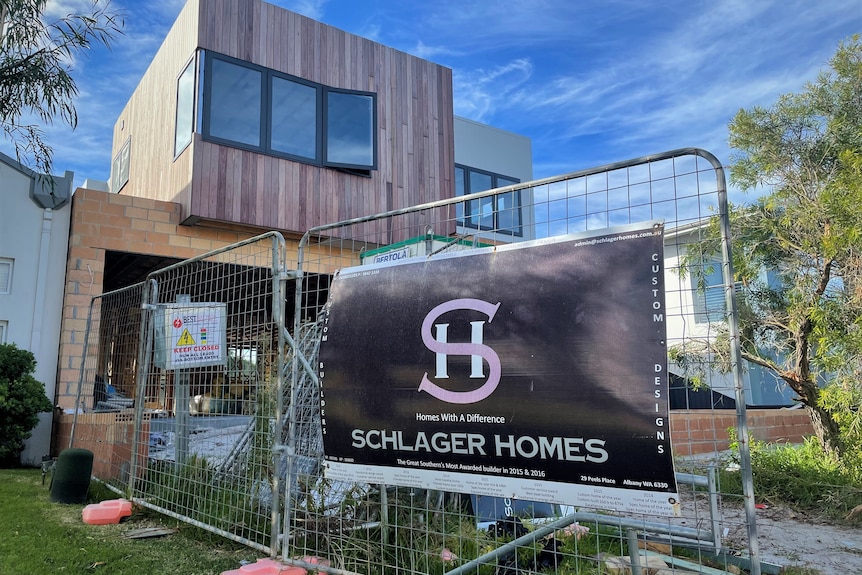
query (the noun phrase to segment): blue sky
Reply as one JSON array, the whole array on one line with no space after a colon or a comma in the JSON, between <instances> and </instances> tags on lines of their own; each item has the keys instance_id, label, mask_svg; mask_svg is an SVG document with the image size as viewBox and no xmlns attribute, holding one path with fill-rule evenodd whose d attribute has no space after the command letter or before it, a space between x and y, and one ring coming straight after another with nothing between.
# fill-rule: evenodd
<instances>
[{"instance_id":1,"label":"blue sky","mask_svg":"<svg viewBox=\"0 0 862 575\"><path fill-rule=\"evenodd\" d=\"M780 94L800 91L806 81L814 80L842 40L862 31L862 2L856 0L720 0L713 1L645 0L434 0L429 2L380 0L284 0L271 2L337 27L453 68L455 114L531 137L536 179L680 147L694 146L708 149L726 163L731 160L727 144L727 123L740 108L772 104ZM75 171L77 186L86 178L109 180L112 126L185 1L114 0L112 6L125 12L125 35L117 37L111 50L97 48L74 62L74 75L79 87L77 131L58 124L46 130L48 143L55 149L54 172ZM48 16L86 10L90 0L50 0ZM14 153L7 142L1 143L0 151Z\"/></svg>"}]
</instances>

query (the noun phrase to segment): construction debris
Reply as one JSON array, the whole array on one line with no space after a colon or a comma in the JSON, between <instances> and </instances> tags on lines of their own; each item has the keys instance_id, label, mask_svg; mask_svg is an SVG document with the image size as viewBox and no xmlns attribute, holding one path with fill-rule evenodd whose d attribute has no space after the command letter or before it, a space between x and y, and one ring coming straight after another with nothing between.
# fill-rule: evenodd
<instances>
[{"instance_id":1,"label":"construction debris","mask_svg":"<svg viewBox=\"0 0 862 575\"><path fill-rule=\"evenodd\" d=\"M145 528L130 530L123 533L123 537L130 539L139 539L159 537L173 534L179 531L175 528L168 528L152 527L150 528Z\"/></svg>"}]
</instances>

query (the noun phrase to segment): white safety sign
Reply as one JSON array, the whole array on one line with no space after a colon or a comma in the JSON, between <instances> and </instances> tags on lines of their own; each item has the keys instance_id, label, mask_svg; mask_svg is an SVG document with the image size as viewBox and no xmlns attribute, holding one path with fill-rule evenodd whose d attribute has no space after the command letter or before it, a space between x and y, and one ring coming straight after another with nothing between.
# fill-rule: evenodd
<instances>
[{"instance_id":1,"label":"white safety sign","mask_svg":"<svg viewBox=\"0 0 862 575\"><path fill-rule=\"evenodd\" d=\"M156 364L164 369L173 369L225 365L227 356L226 335L226 306L222 303L186 303L182 304L166 304L160 307L156 327Z\"/></svg>"}]
</instances>

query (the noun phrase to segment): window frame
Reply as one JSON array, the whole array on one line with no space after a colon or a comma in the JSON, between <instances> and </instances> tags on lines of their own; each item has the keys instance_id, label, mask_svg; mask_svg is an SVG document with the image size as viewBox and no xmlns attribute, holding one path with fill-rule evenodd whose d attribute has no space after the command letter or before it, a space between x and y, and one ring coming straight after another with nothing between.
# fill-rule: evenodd
<instances>
[{"instance_id":1,"label":"window frame","mask_svg":"<svg viewBox=\"0 0 862 575\"><path fill-rule=\"evenodd\" d=\"M700 265L700 269L690 274L690 279L693 302L693 316L696 324L708 324L721 322L726 320L726 304L724 295L725 290L722 267L722 262L714 258L704 258ZM716 274L720 283L710 283ZM702 278L703 286L699 285Z\"/></svg>"},{"instance_id":2,"label":"window frame","mask_svg":"<svg viewBox=\"0 0 862 575\"><path fill-rule=\"evenodd\" d=\"M268 132L266 123L267 115L266 106L269 99L267 91L268 86L266 68L228 56L212 52L205 52L202 117L202 135L203 139L219 144L250 151L265 153L264 139ZM260 84L260 90L261 96L258 141L258 145L254 145L213 135L211 133L212 124L211 120L212 114L213 64L217 59L229 64L259 72L261 77Z\"/></svg>"},{"instance_id":3,"label":"window frame","mask_svg":"<svg viewBox=\"0 0 862 575\"><path fill-rule=\"evenodd\" d=\"M516 225L507 228L500 226L500 215L499 202L502 194L496 194L490 197L493 208L493 226L483 226L481 222L481 209L478 215L470 215L469 207L473 202L482 200L468 200L458 204L456 211L457 224L466 228L474 229L517 237L523 237L524 233L523 204L520 190L515 190L507 193L513 194L513 212L517 213L518 221ZM492 189L514 185L521 183L521 179L510 176L456 163L454 171L463 170L464 196L473 193L471 189L471 173L475 173L490 176ZM507 183L501 187L498 182L500 178L512 183ZM457 188L457 174L456 177L456 197L462 197ZM477 220L475 224L471 223L471 219Z\"/></svg>"},{"instance_id":4,"label":"window frame","mask_svg":"<svg viewBox=\"0 0 862 575\"><path fill-rule=\"evenodd\" d=\"M358 175L369 176L371 171L378 169L378 130L377 93L371 92L330 87L295 76L211 51L203 51L203 77L200 108L201 112L201 136L203 140L231 147L307 164L344 170ZM259 146L212 135L212 126L213 62L220 61L259 72L261 76L261 109ZM314 159L281 151L273 148L272 143L273 99L273 81L276 78L311 87L316 90L315 131L316 135L315 150L316 155ZM327 131L328 108L327 101L329 93L351 94L371 98L371 165L327 161L327 146L329 135Z\"/></svg>"},{"instance_id":5,"label":"window frame","mask_svg":"<svg viewBox=\"0 0 862 575\"><path fill-rule=\"evenodd\" d=\"M0 320L0 345L5 344L7 339L8 329L8 320Z\"/></svg>"},{"instance_id":6,"label":"window frame","mask_svg":"<svg viewBox=\"0 0 862 575\"><path fill-rule=\"evenodd\" d=\"M265 154L320 166L323 155L323 144L319 127L321 111L323 104L323 93L322 86L313 82L284 73L272 70L266 79L267 90L266 95L267 102L265 132ZM272 95L273 79L281 79L310 87L315 89L315 157L311 159L307 157L293 154L272 148L272 138L273 100Z\"/></svg>"},{"instance_id":7,"label":"window frame","mask_svg":"<svg viewBox=\"0 0 862 575\"><path fill-rule=\"evenodd\" d=\"M111 193L119 193L129 181L130 177L130 152L131 134L126 140L112 161L111 180Z\"/></svg>"},{"instance_id":8,"label":"window frame","mask_svg":"<svg viewBox=\"0 0 862 575\"><path fill-rule=\"evenodd\" d=\"M377 114L376 95L370 92L323 87L322 127L324 135L323 142L323 159L324 165L331 167L353 170L376 170L378 158L377 151ZM329 113L329 105L328 98L331 93L369 97L371 100L371 152L372 160L370 166L365 164L355 164L330 161L328 157L329 126L328 127Z\"/></svg>"},{"instance_id":9,"label":"window frame","mask_svg":"<svg viewBox=\"0 0 862 575\"><path fill-rule=\"evenodd\" d=\"M11 295L14 269L14 258L0 257L0 266L4 266L8 268L8 272L6 274L6 284L0 283L0 295Z\"/></svg>"},{"instance_id":10,"label":"window frame","mask_svg":"<svg viewBox=\"0 0 862 575\"><path fill-rule=\"evenodd\" d=\"M196 120L198 82L197 53L195 53L180 73L176 78L175 119L173 149L173 158L175 160L190 146L194 136ZM179 126L180 105L180 82L191 69L191 107L190 126ZM186 127L190 128L184 143L181 147L177 145L180 134L180 129L185 130Z\"/></svg>"}]
</instances>

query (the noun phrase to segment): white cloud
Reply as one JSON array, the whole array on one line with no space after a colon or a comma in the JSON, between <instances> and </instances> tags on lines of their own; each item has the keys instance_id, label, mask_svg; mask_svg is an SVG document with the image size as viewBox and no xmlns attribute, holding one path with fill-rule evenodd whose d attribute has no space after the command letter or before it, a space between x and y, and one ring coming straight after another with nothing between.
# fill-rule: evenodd
<instances>
[{"instance_id":1,"label":"white cloud","mask_svg":"<svg viewBox=\"0 0 862 575\"><path fill-rule=\"evenodd\" d=\"M454 56L461 55L455 50L445 46L431 46L424 44L420 39L413 49L408 52L420 58L433 61L440 56Z\"/></svg>"},{"instance_id":2,"label":"white cloud","mask_svg":"<svg viewBox=\"0 0 862 575\"><path fill-rule=\"evenodd\" d=\"M380 38L382 31L380 25L372 23L366 26L361 30L356 33L364 38L377 42L380 42Z\"/></svg>"},{"instance_id":3,"label":"white cloud","mask_svg":"<svg viewBox=\"0 0 862 575\"><path fill-rule=\"evenodd\" d=\"M494 113L498 108L507 106L506 102L516 90L530 79L533 67L529 59L521 58L489 70L477 70L466 73L457 70L453 71L454 108L455 114L479 121L483 121L488 115Z\"/></svg>"},{"instance_id":4,"label":"white cloud","mask_svg":"<svg viewBox=\"0 0 862 575\"><path fill-rule=\"evenodd\" d=\"M321 20L324 15L324 8L329 0L289 0L287 1L279 1L274 3L287 9L316 20Z\"/></svg>"},{"instance_id":5,"label":"white cloud","mask_svg":"<svg viewBox=\"0 0 862 575\"><path fill-rule=\"evenodd\" d=\"M87 14L92 13L93 8L93 4L92 0L47 0L42 16L48 21L59 19L71 14Z\"/></svg>"}]
</instances>

